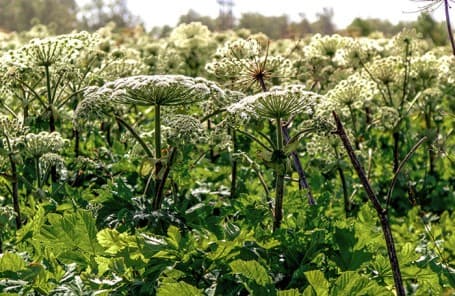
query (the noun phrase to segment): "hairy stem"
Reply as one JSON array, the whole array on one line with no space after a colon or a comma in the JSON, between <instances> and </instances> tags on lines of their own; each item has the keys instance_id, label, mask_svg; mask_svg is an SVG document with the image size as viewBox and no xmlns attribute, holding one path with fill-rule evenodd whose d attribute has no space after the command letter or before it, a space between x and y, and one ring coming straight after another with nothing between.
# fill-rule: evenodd
<instances>
[{"instance_id":1,"label":"hairy stem","mask_svg":"<svg viewBox=\"0 0 455 296\"><path fill-rule=\"evenodd\" d=\"M291 157L293 161L294 168L295 168L299 176L299 189L301 190L305 189L307 191L308 203L311 205L316 205L316 201L313 196L310 188L307 181L306 176L299 158L296 152L294 151L292 152L291 153ZM288 143L290 139L289 134L289 132L287 126L283 126L282 131L284 136L284 140Z\"/></svg>"},{"instance_id":2,"label":"hairy stem","mask_svg":"<svg viewBox=\"0 0 455 296\"><path fill-rule=\"evenodd\" d=\"M18 180L19 176L17 170L16 162L13 156L13 152L10 140L6 135L5 138L9 152L9 155L8 155L10 163L12 173L11 174L11 180L12 191L11 189L14 210L16 213L16 228L19 229L22 227L21 216L20 206L19 203L18 184Z\"/></svg>"},{"instance_id":3,"label":"hairy stem","mask_svg":"<svg viewBox=\"0 0 455 296\"><path fill-rule=\"evenodd\" d=\"M12 155L10 154L9 158L12 172L11 179L13 180L11 181L12 191L13 207L16 214L15 220L16 222L16 228L19 229L22 227L21 217L21 213L19 204L18 183L18 175L17 170L16 163L14 160Z\"/></svg>"},{"instance_id":4,"label":"hairy stem","mask_svg":"<svg viewBox=\"0 0 455 296\"><path fill-rule=\"evenodd\" d=\"M163 202L164 196L163 191L164 193L164 187L170 171L172 165L175 159L177 150L174 146L172 149L171 147L170 155L168 156L168 160L167 164L163 173L162 179L160 179L158 184L158 180L157 179L158 186L157 184L157 189L155 198L153 202L153 210L159 210L161 207Z\"/></svg>"},{"instance_id":5,"label":"hairy stem","mask_svg":"<svg viewBox=\"0 0 455 296\"><path fill-rule=\"evenodd\" d=\"M337 129L335 132L341 140L348 154L352 164L364 188L378 215L380 221L386 244L389 259L393 275L397 296L405 296L405 291L403 283L397 255L388 217L387 212L381 205L368 180L364 171L364 170L355 154L349 139L337 114L333 110L333 116L336 123Z\"/></svg>"},{"instance_id":6,"label":"hairy stem","mask_svg":"<svg viewBox=\"0 0 455 296\"><path fill-rule=\"evenodd\" d=\"M275 170L276 175L276 179L275 206L274 212L273 231L275 231L280 228L283 216L282 210L283 208L284 186L284 180L285 174L284 169L280 166L285 164L279 163L279 168ZM277 151L280 155L283 151L283 137L281 125L281 119L277 117L276 122L276 130L277 134L276 143ZM281 157L279 161L282 161Z\"/></svg>"},{"instance_id":7,"label":"hairy stem","mask_svg":"<svg viewBox=\"0 0 455 296\"><path fill-rule=\"evenodd\" d=\"M155 132L154 138L155 142L155 197L153 205L154 210L161 208L161 201L162 197L159 195L162 195L162 187L160 192L160 185L164 188L164 184L160 184L163 182L160 178L160 172L162 168L162 163L161 156L162 158L161 149L161 114L160 105L155 104L154 108L155 114L154 122Z\"/></svg>"},{"instance_id":8,"label":"hairy stem","mask_svg":"<svg viewBox=\"0 0 455 296\"><path fill-rule=\"evenodd\" d=\"M51 133L55 131L56 131L56 127L54 110L53 105L53 99L51 87L51 79L48 65L45 65L46 86L47 92L47 96L48 102L47 107L49 114L49 129ZM57 174L56 167L53 165L51 168L51 176L52 182L56 182L57 180Z\"/></svg>"},{"instance_id":9,"label":"hairy stem","mask_svg":"<svg viewBox=\"0 0 455 296\"><path fill-rule=\"evenodd\" d=\"M340 165L337 165L337 169L340 179L342 186L343 193L343 197L345 213L345 214L347 218L352 209L352 205L350 201L348 191L346 179L344 174L343 170ZM340 159L339 153L336 147L335 148L335 153L338 161L339 158Z\"/></svg>"},{"instance_id":10,"label":"hairy stem","mask_svg":"<svg viewBox=\"0 0 455 296\"><path fill-rule=\"evenodd\" d=\"M75 157L77 158L80 154L80 132L76 129L74 129L74 134L75 140L74 149Z\"/></svg>"},{"instance_id":11,"label":"hairy stem","mask_svg":"<svg viewBox=\"0 0 455 296\"><path fill-rule=\"evenodd\" d=\"M394 174L398 169L399 163L399 148L400 134L398 131L394 131L396 132L393 132L393 139L394 143L393 154L393 170Z\"/></svg>"},{"instance_id":12,"label":"hairy stem","mask_svg":"<svg viewBox=\"0 0 455 296\"><path fill-rule=\"evenodd\" d=\"M232 157L231 164L231 183L230 194L230 198L235 198L236 194L237 168L238 164L237 160ZM232 129L231 134L233 146L233 153L236 153L237 149L236 133L235 129Z\"/></svg>"},{"instance_id":13,"label":"hairy stem","mask_svg":"<svg viewBox=\"0 0 455 296\"><path fill-rule=\"evenodd\" d=\"M300 190L304 189L307 191L308 199L308 203L311 205L315 205L316 203L309 186L307 181L305 172L304 171L299 157L295 151L291 151L291 157L293 161L293 165L298 174L299 178L299 188ZM290 140L289 133L288 125L282 125L281 128L281 132L283 133L286 143ZM263 92L266 92L267 90L264 80L262 76L258 77L258 78L261 88Z\"/></svg>"}]
</instances>

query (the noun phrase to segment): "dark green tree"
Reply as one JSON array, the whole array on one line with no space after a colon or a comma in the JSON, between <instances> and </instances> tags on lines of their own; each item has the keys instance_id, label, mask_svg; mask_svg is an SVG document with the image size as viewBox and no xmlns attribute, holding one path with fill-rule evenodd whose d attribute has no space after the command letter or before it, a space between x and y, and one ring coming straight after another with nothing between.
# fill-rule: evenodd
<instances>
[{"instance_id":1,"label":"dark green tree","mask_svg":"<svg viewBox=\"0 0 455 296\"><path fill-rule=\"evenodd\" d=\"M82 28L91 31L99 28L110 22L114 22L118 28L126 28L135 26L141 24L140 18L132 14L127 5L127 0L93 0L92 2L86 5L81 8L81 24Z\"/></svg>"},{"instance_id":2,"label":"dark green tree","mask_svg":"<svg viewBox=\"0 0 455 296\"><path fill-rule=\"evenodd\" d=\"M422 38L431 39L435 45L446 45L448 38L447 33L443 24L436 22L430 14L424 12L420 14L415 24L415 27L418 32L422 34Z\"/></svg>"},{"instance_id":3,"label":"dark green tree","mask_svg":"<svg viewBox=\"0 0 455 296\"><path fill-rule=\"evenodd\" d=\"M180 16L178 24L182 24L183 23L187 24L193 22L199 22L208 27L210 31L215 31L217 28L217 23L216 19L214 19L208 16L202 16L194 10L190 9L186 14Z\"/></svg>"},{"instance_id":4,"label":"dark green tree","mask_svg":"<svg viewBox=\"0 0 455 296\"><path fill-rule=\"evenodd\" d=\"M0 0L0 29L7 31L22 31L30 29L34 23L39 23L50 26L50 27L56 34L67 33L76 28L77 28L78 22L76 17L78 9L78 7L75 0L36 0L32 1L26 0Z\"/></svg>"},{"instance_id":5,"label":"dark green tree","mask_svg":"<svg viewBox=\"0 0 455 296\"><path fill-rule=\"evenodd\" d=\"M317 18L318 18L315 22L311 24L313 29L315 33L320 33L326 35L334 34L336 30L335 24L333 22L334 12L332 8L323 8L323 12L317 13Z\"/></svg>"},{"instance_id":6,"label":"dark green tree","mask_svg":"<svg viewBox=\"0 0 455 296\"><path fill-rule=\"evenodd\" d=\"M238 28L249 29L253 33L257 33L261 32L265 34L270 38L275 39L281 38L286 36L288 32L288 28L289 22L288 17L284 15L280 16L265 16L258 13L243 13L239 21Z\"/></svg>"}]
</instances>

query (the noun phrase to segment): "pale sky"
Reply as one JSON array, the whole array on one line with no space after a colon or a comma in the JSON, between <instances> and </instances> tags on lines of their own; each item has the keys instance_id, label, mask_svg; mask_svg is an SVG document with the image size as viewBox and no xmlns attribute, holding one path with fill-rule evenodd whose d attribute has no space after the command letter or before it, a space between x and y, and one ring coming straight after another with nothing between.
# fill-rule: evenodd
<instances>
[{"instance_id":1,"label":"pale sky","mask_svg":"<svg viewBox=\"0 0 455 296\"><path fill-rule=\"evenodd\" d=\"M401 20L411 21L417 19L419 12L415 12L421 5L430 2L416 2L409 0L380 0L376 1L370 0L233 0L234 3L233 12L236 17L240 17L242 13L249 12L257 12L267 16L287 14L292 20L299 20L299 13L304 13L307 18L311 21L315 20L317 12L322 12L324 7L330 7L334 9L334 21L338 28L343 28L350 24L355 17L388 19L394 24ZM187 13L189 9L193 9L201 15L216 17L219 12L219 7L216 0L128 0L128 4L129 8L132 13L141 17L148 29L154 26L159 26L166 25L175 26L180 15ZM438 20L444 20L444 16L443 7L440 7L431 15ZM78 3L86 3L90 0L77 0Z\"/></svg>"}]
</instances>

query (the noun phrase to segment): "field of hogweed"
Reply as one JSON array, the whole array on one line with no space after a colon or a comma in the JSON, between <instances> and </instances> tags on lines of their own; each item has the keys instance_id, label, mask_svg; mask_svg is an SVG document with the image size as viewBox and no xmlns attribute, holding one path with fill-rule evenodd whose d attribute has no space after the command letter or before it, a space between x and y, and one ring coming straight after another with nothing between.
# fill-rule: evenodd
<instances>
[{"instance_id":1,"label":"field of hogweed","mask_svg":"<svg viewBox=\"0 0 455 296\"><path fill-rule=\"evenodd\" d=\"M80 32L52 37L42 25L24 33L0 34L0 295L321 295L453 295L455 291L455 136L455 60L449 48L436 47L408 29L389 39L375 33L368 38L312 35L298 40L269 40L267 36L242 30L216 33L197 22L176 27L167 38L155 39L139 29L119 32L109 25L93 33Z\"/></svg>"}]
</instances>

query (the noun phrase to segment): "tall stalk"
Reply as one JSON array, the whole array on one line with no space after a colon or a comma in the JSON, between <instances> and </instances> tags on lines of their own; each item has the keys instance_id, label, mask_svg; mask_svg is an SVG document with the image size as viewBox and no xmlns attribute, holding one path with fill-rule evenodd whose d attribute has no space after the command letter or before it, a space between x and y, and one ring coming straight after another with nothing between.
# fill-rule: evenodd
<instances>
[{"instance_id":1,"label":"tall stalk","mask_svg":"<svg viewBox=\"0 0 455 296\"><path fill-rule=\"evenodd\" d=\"M276 118L276 131L277 135L276 140L276 145L277 149L274 153L278 153L279 161L278 167L275 171L276 175L276 180L275 205L273 227L273 231L274 231L280 228L283 216L282 211L284 191L285 164L282 163L281 155L283 154L283 135L281 125L281 118Z\"/></svg>"},{"instance_id":2,"label":"tall stalk","mask_svg":"<svg viewBox=\"0 0 455 296\"><path fill-rule=\"evenodd\" d=\"M393 172L396 172L398 168L399 164L399 148L400 134L398 131L394 131L393 134L393 141L394 145L393 150Z\"/></svg>"},{"instance_id":3,"label":"tall stalk","mask_svg":"<svg viewBox=\"0 0 455 296\"><path fill-rule=\"evenodd\" d=\"M237 175L237 168L238 164L237 160L232 157L231 162L231 180L230 197L231 199L236 197L236 189L237 183L236 185ZM232 128L231 134L233 146L233 153L236 153L237 149L236 133L234 128L233 130Z\"/></svg>"},{"instance_id":4,"label":"tall stalk","mask_svg":"<svg viewBox=\"0 0 455 296\"><path fill-rule=\"evenodd\" d=\"M292 157L294 167L298 174L299 178L299 189L303 190L304 188L307 192L308 200L309 205L313 205L317 204L312 194L306 179L306 176L301 163L300 159L295 151L291 151L291 159ZM256 78L260 85L263 92L267 92L267 88L264 81L264 77L260 75L256 77ZM285 137L286 143L288 142L289 138L289 133L288 126L286 125L281 125L281 131L282 133Z\"/></svg>"},{"instance_id":5,"label":"tall stalk","mask_svg":"<svg viewBox=\"0 0 455 296\"><path fill-rule=\"evenodd\" d=\"M46 86L47 92L48 103L47 107L49 114L49 130L52 134L56 129L55 117L53 103L53 99L51 87L51 79L49 69L49 65L45 65ZM52 164L51 169L51 178L52 182L56 182L57 180L57 173L56 166Z\"/></svg>"},{"instance_id":6,"label":"tall stalk","mask_svg":"<svg viewBox=\"0 0 455 296\"><path fill-rule=\"evenodd\" d=\"M337 147L335 147L335 153L337 160L337 171L339 175L342 186L343 193L343 197L345 213L345 214L347 218L352 209L352 205L350 201L348 191L347 184L343 169L341 167L338 163L338 161L340 158L339 153L337 149Z\"/></svg>"},{"instance_id":7,"label":"tall stalk","mask_svg":"<svg viewBox=\"0 0 455 296\"><path fill-rule=\"evenodd\" d=\"M169 154L167 163L162 176L162 179L155 181L157 182L155 200L154 198L153 204L152 206L154 210L156 210L160 209L163 201L164 195L163 197L164 187L167 179L173 162L175 161L175 158L177 154L177 149L174 147L170 149L170 154Z\"/></svg>"},{"instance_id":8,"label":"tall stalk","mask_svg":"<svg viewBox=\"0 0 455 296\"><path fill-rule=\"evenodd\" d=\"M11 169L11 185L12 189L11 190L13 203L13 207L16 214L15 220L16 222L16 228L19 229L22 227L21 216L21 214L19 202L18 185L18 181L19 175L18 175L16 162L13 156L13 151L8 137L6 137L6 141L8 146L9 152L9 158Z\"/></svg>"},{"instance_id":9,"label":"tall stalk","mask_svg":"<svg viewBox=\"0 0 455 296\"><path fill-rule=\"evenodd\" d=\"M154 121L155 133L154 135L155 145L155 197L153 203L153 210L157 210L161 208L162 191L165 184L161 185L162 180L160 178L160 172L162 168L162 163L161 156L162 158L161 149L161 110L159 104L155 104L154 106L155 116Z\"/></svg>"},{"instance_id":10,"label":"tall stalk","mask_svg":"<svg viewBox=\"0 0 455 296\"><path fill-rule=\"evenodd\" d=\"M337 114L333 110L333 116L336 123L337 129L335 132L340 138L348 154L352 164L372 204L378 215L385 240L389 259L393 275L397 296L405 296L405 291L402 279L399 263L391 230L387 209L380 204L379 200L374 192L358 159L342 124Z\"/></svg>"}]
</instances>

